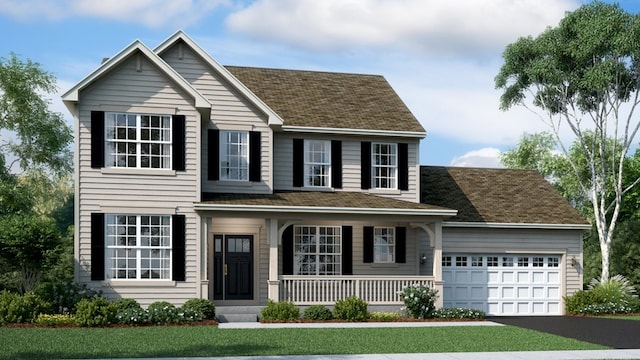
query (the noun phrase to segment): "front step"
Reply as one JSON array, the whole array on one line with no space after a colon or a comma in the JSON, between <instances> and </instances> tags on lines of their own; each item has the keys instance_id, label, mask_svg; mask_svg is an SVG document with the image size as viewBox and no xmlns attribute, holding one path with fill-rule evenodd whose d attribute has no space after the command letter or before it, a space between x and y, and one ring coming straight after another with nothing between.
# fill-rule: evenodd
<instances>
[{"instance_id":1,"label":"front step","mask_svg":"<svg viewBox=\"0 0 640 360\"><path fill-rule=\"evenodd\" d=\"M259 315L262 308L261 306L216 306L216 316L219 322L223 323L230 322L257 322L259 319Z\"/></svg>"}]
</instances>

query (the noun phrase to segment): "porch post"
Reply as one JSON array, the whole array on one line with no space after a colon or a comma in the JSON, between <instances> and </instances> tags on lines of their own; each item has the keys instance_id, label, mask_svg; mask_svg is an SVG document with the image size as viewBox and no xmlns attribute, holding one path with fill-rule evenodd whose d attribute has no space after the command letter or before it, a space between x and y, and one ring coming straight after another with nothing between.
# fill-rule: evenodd
<instances>
[{"instance_id":1,"label":"porch post","mask_svg":"<svg viewBox=\"0 0 640 360\"><path fill-rule=\"evenodd\" d=\"M433 264L434 287L437 290L439 295L436 301L436 308L443 308L443 295L442 264L442 222L437 222L433 224L434 230L434 243Z\"/></svg>"},{"instance_id":2,"label":"porch post","mask_svg":"<svg viewBox=\"0 0 640 360\"><path fill-rule=\"evenodd\" d=\"M277 219L271 218L267 219L266 218L269 244L269 256L268 299L278 302L279 300L278 258L278 223Z\"/></svg>"}]
</instances>

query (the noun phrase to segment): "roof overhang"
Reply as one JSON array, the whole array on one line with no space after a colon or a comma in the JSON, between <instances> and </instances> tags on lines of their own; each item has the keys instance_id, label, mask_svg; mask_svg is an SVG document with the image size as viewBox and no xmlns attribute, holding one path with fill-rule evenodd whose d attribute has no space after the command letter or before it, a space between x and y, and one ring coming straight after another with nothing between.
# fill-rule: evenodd
<instances>
[{"instance_id":1,"label":"roof overhang","mask_svg":"<svg viewBox=\"0 0 640 360\"><path fill-rule=\"evenodd\" d=\"M512 229L533 229L556 230L580 230L582 231L591 229L591 225L587 224L554 224L532 223L500 223L478 222L457 222L445 221L443 223L443 227L456 228L489 228Z\"/></svg>"},{"instance_id":2,"label":"roof overhang","mask_svg":"<svg viewBox=\"0 0 640 360\"><path fill-rule=\"evenodd\" d=\"M223 66L214 59L188 36L188 35L181 30L180 29L153 50L159 57L165 51L179 41L183 42L188 46L199 56L204 60L217 72L223 77L237 90L255 106L267 116L267 121L268 125L279 126L283 124L282 118L259 98L232 74Z\"/></svg>"},{"instance_id":3,"label":"roof overhang","mask_svg":"<svg viewBox=\"0 0 640 360\"><path fill-rule=\"evenodd\" d=\"M197 211L214 211L237 212L253 212L276 213L324 214L374 215L405 216L435 216L444 217L455 216L458 210L440 209L404 209L382 208L369 208L335 207L281 206L247 205L205 203L195 203L193 208Z\"/></svg>"},{"instance_id":4,"label":"roof overhang","mask_svg":"<svg viewBox=\"0 0 640 360\"><path fill-rule=\"evenodd\" d=\"M283 132L308 133L320 133L325 134L346 135L369 136L383 136L390 137L388 136L403 137L419 138L421 139L426 137L426 132L392 131L394 130L374 130L362 129L340 128L327 128L313 127L291 126L285 126L280 127Z\"/></svg>"},{"instance_id":5,"label":"roof overhang","mask_svg":"<svg viewBox=\"0 0 640 360\"><path fill-rule=\"evenodd\" d=\"M66 106L72 111L75 103L79 102L79 95L80 91L86 88L101 78L124 61L137 52L143 55L156 66L163 73L189 95L193 99L195 107L199 109L211 109L211 103L170 66L155 53L138 40L137 40L103 63L95 70L62 95L62 99Z\"/></svg>"}]
</instances>

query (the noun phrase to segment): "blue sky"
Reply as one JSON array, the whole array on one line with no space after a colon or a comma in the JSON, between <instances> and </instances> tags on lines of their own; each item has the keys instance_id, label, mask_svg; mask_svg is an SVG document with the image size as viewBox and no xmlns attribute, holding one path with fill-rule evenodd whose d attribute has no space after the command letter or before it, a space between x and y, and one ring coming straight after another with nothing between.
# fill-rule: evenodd
<instances>
[{"instance_id":1,"label":"blue sky","mask_svg":"<svg viewBox=\"0 0 640 360\"><path fill-rule=\"evenodd\" d=\"M521 36L536 35L548 26L555 26L565 13L579 7L585 0L502 0L480 1L456 0L224 0L0 0L0 58L13 52L23 59L29 58L57 77L61 94L97 67L103 58L112 56L136 39L153 48L180 28L222 64L297 69L379 74L385 76L427 130L427 137L421 144L421 164L496 167L499 152L514 147L523 132L538 132L546 129L533 113L518 108L502 113L498 108L499 92L494 89L493 80L501 64L501 53L505 46ZM640 0L618 1L622 7L632 12L640 11ZM52 100L52 108L64 114L71 124L71 118L56 94Z\"/></svg>"}]
</instances>

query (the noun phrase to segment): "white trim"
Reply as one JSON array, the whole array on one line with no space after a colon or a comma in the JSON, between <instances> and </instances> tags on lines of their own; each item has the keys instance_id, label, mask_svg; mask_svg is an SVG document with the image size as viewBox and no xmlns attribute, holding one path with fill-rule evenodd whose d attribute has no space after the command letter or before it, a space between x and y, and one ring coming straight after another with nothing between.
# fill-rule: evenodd
<instances>
[{"instance_id":1,"label":"white trim","mask_svg":"<svg viewBox=\"0 0 640 360\"><path fill-rule=\"evenodd\" d=\"M534 223L494 223L472 222L448 222L443 222L443 227L456 228L497 228L520 229L540 229L563 230L586 230L591 229L591 225L585 224L548 224L542 223L538 224Z\"/></svg>"},{"instance_id":2,"label":"white trim","mask_svg":"<svg viewBox=\"0 0 640 360\"><path fill-rule=\"evenodd\" d=\"M281 127L283 132L304 133L317 133L326 134L349 135L381 136L390 137L401 137L424 138L426 137L426 132L397 131L389 130L358 129L342 128L329 128L315 127L297 126L285 125Z\"/></svg>"},{"instance_id":3,"label":"white trim","mask_svg":"<svg viewBox=\"0 0 640 360\"><path fill-rule=\"evenodd\" d=\"M71 110L74 103L79 101L79 92L93 83L124 61L131 55L137 51L139 51L165 74L170 79L190 95L194 100L194 104L196 108L210 109L212 105L208 100L161 58L138 40L135 41L108 60L102 64L95 70L62 95L62 99L66 106Z\"/></svg>"},{"instance_id":4,"label":"white trim","mask_svg":"<svg viewBox=\"0 0 640 360\"><path fill-rule=\"evenodd\" d=\"M400 209L378 208L358 208L336 207L280 206L268 205L245 205L223 204L196 204L194 206L194 210L199 211L225 211L248 212L269 212L267 213L280 212L313 213L318 214L341 214L382 215L440 216L455 216L458 210L420 209Z\"/></svg>"},{"instance_id":5,"label":"white trim","mask_svg":"<svg viewBox=\"0 0 640 360\"><path fill-rule=\"evenodd\" d=\"M237 90L268 117L268 125L282 125L284 120L274 111L270 108L257 96L241 82L230 72L223 66L215 60L186 34L182 30L178 30L171 36L156 47L153 51L159 56L165 51L178 41L182 40L198 55L203 59L219 74L226 80Z\"/></svg>"}]
</instances>

